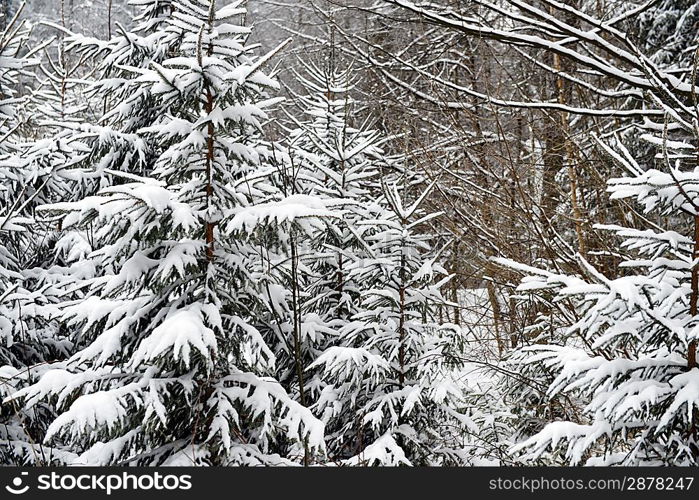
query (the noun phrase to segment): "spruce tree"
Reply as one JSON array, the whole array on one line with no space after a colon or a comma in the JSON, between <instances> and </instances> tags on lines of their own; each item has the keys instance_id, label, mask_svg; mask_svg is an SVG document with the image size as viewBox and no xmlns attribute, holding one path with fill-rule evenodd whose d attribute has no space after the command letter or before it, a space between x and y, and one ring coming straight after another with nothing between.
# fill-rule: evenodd
<instances>
[{"instance_id":1,"label":"spruce tree","mask_svg":"<svg viewBox=\"0 0 699 500\"><path fill-rule=\"evenodd\" d=\"M36 54L42 47L28 47L30 28L20 17L24 6L20 6L11 18L4 19L4 28L0 36L0 169L0 383L0 395L4 399L37 375L35 367L65 356L71 347L59 325L49 319L56 308L60 291L55 285L58 278L51 267L52 261L47 241L50 237L45 227L37 221L36 207L50 199L54 191L60 188L62 180L51 167L35 161L43 146L31 136L31 128L26 124L27 115L22 110L28 105L31 92L36 86L31 69L36 63ZM10 401L0 406L0 460L5 464L48 463L56 450L41 447L37 442L45 426L47 409L43 407L28 409Z\"/></svg>"},{"instance_id":2,"label":"spruce tree","mask_svg":"<svg viewBox=\"0 0 699 500\"><path fill-rule=\"evenodd\" d=\"M337 458L345 457L346 464L387 465L429 465L461 463L459 429L467 418L461 412L466 408L463 393L457 381L460 358L460 332L451 325L441 325L437 322L438 306L446 304L439 290L449 278L429 243L429 235L424 226L440 214L424 212L422 205L430 189L426 189L411 200L407 191L412 182L405 178L383 183L383 211L374 218L358 222L360 235L368 248L366 257L351 263L347 270L349 278L362 284L358 310L341 330L338 344L328 348L314 363L323 368L322 376L328 383L317 405L327 423L329 445Z\"/></svg>"},{"instance_id":3,"label":"spruce tree","mask_svg":"<svg viewBox=\"0 0 699 500\"><path fill-rule=\"evenodd\" d=\"M513 362L525 370L552 373L552 380L546 389L546 397L564 402L572 409L565 417L552 420L537 433L519 443L514 449L525 460L594 465L696 465L699 451L696 422L699 397L697 382L699 375L696 359L699 282L696 263L699 238L697 171L694 165L685 165L687 142L667 140L667 124L665 137L661 145L659 166L643 168L621 144L605 147L619 165L625 167L626 175L609 180L608 189L613 199L633 199L644 209L646 227L598 226L598 230L607 232L619 240L619 277L609 278L578 254L579 274L567 274L529 267L502 260L504 264L526 275L519 288L521 294L547 295L568 311L569 324L561 323L555 341L525 347L514 355Z\"/></svg>"},{"instance_id":4,"label":"spruce tree","mask_svg":"<svg viewBox=\"0 0 699 500\"><path fill-rule=\"evenodd\" d=\"M46 400L55 404L60 414L47 429L45 441L77 454L74 464L257 464L286 463L287 459L275 453L279 440L296 444L285 449L292 460L299 450L323 451L323 425L286 393L274 377L274 353L255 326L262 302L254 273L258 270L255 250L227 226L239 211L266 200L273 190L264 167L271 152L261 144L261 127L266 118L265 109L277 102L265 96L278 85L259 70L272 54L259 58L245 45L251 30L233 23L246 11L241 1L217 9L214 0L172 0L170 14L159 22L151 38L165 56L161 63L151 59L148 67L121 68L136 73L116 111L133 130L127 135L132 144L149 144L153 160L145 170L118 171L105 169L111 181L96 194L77 201L46 206L46 212L63 214L63 228L91 226L96 250L92 253L105 273L88 281L87 298L64 306L64 321L75 330L76 353L65 362L50 367L38 383L13 395L29 409ZM142 107L145 97L155 105Z\"/></svg>"},{"instance_id":5,"label":"spruce tree","mask_svg":"<svg viewBox=\"0 0 699 500\"><path fill-rule=\"evenodd\" d=\"M302 112L298 118L287 110L284 131L287 137L275 146L273 157L275 172L273 178L284 200L274 221L285 223L283 232L272 240L283 243L276 255L269 254L266 260L275 260L266 276L270 331L279 338L278 369L280 379L303 405L314 404L325 384L318 376L318 370L309 368L321 352L337 341L337 333L358 310L360 301L357 282L347 274L347 266L364 258L367 247L358 234L358 222L374 218L379 209L370 185L375 184L383 154L380 135L363 124L358 129L352 126L351 70L337 70L330 59L319 64L310 61L301 63L304 73L296 72L296 82L303 92L294 95L296 107ZM271 251L268 243L264 251ZM264 214L271 219L269 211Z\"/></svg>"}]
</instances>

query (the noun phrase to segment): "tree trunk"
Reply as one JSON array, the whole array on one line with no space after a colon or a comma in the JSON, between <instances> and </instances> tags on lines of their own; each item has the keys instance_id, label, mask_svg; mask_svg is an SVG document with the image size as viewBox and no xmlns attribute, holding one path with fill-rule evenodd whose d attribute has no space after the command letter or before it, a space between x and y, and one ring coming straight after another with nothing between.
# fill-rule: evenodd
<instances>
[{"instance_id":1,"label":"tree trunk","mask_svg":"<svg viewBox=\"0 0 699 500\"><path fill-rule=\"evenodd\" d=\"M303 356L301 345L301 318L298 275L298 251L295 238L294 230L292 227L290 238L291 255L292 293L293 334L294 346L294 359L297 375L299 387L299 396L301 405L305 407L308 406L306 401ZM304 466L308 466L310 462L309 450L305 442L304 444Z\"/></svg>"},{"instance_id":2,"label":"tree trunk","mask_svg":"<svg viewBox=\"0 0 699 500\"><path fill-rule=\"evenodd\" d=\"M212 174L214 157L214 125L210 120L207 126L207 137L206 141L207 145L206 160L206 202L207 210L210 206L210 200L213 194ZM209 214L205 223L206 255L209 262L213 261L214 255L214 223L208 220ZM205 108L207 115L213 111L213 95L208 85L206 91L206 103Z\"/></svg>"},{"instance_id":3,"label":"tree trunk","mask_svg":"<svg viewBox=\"0 0 699 500\"><path fill-rule=\"evenodd\" d=\"M699 292L699 267L695 263L692 268L691 275L690 315L693 319L696 317L698 312ZM697 366L696 352L697 350L697 340L691 340L688 345L687 360L688 369L691 369ZM699 215L694 215L694 245L692 257L695 262L699 257Z\"/></svg>"},{"instance_id":4,"label":"tree trunk","mask_svg":"<svg viewBox=\"0 0 699 500\"><path fill-rule=\"evenodd\" d=\"M568 173L570 185L570 201L575 230L578 243L578 251L583 257L586 253L586 247L583 226L582 213L580 209L578 197L578 180L574 162L576 155L575 147L571 139L568 113L564 112L560 112L561 130L565 147L565 151L568 165ZM556 82L558 93L558 102L561 104L567 104L568 96L564 79L558 75ZM554 66L557 71L562 71L562 66L560 56L554 53Z\"/></svg>"},{"instance_id":5,"label":"tree trunk","mask_svg":"<svg viewBox=\"0 0 699 500\"><path fill-rule=\"evenodd\" d=\"M406 277L406 260L404 252L401 250L399 277L400 282L399 289L399 375L399 386L402 390L405 384L405 366L406 362L405 357L405 307L406 309L405 299L406 285L405 287ZM407 224L407 221L402 220L404 228ZM401 249L405 247L405 243L402 241Z\"/></svg>"},{"instance_id":6,"label":"tree trunk","mask_svg":"<svg viewBox=\"0 0 699 500\"><path fill-rule=\"evenodd\" d=\"M113 0L109 0L108 2L107 11L107 31L108 39L111 39L112 33L112 8Z\"/></svg>"}]
</instances>

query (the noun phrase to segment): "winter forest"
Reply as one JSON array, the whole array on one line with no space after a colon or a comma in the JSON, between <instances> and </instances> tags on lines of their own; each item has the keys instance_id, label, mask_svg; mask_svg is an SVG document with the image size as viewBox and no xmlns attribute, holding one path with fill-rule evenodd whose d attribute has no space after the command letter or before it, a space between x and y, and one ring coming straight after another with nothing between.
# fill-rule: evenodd
<instances>
[{"instance_id":1,"label":"winter forest","mask_svg":"<svg viewBox=\"0 0 699 500\"><path fill-rule=\"evenodd\" d=\"M243 465L324 466L699 465L699 0L16 0L0 0L0 465Z\"/></svg>"}]
</instances>

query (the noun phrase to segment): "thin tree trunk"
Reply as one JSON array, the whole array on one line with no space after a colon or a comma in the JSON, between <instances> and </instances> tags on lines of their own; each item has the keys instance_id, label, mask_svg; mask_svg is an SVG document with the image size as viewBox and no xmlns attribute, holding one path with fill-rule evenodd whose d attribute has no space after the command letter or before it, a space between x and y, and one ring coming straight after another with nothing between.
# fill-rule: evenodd
<instances>
[{"instance_id":1,"label":"thin tree trunk","mask_svg":"<svg viewBox=\"0 0 699 500\"><path fill-rule=\"evenodd\" d=\"M108 2L107 15L107 23L108 31L107 29L108 39L111 39L112 33L112 8L113 0L109 0Z\"/></svg>"},{"instance_id":2,"label":"thin tree trunk","mask_svg":"<svg viewBox=\"0 0 699 500\"><path fill-rule=\"evenodd\" d=\"M405 366L406 362L405 357L405 296L406 288L405 284L406 278L406 260L404 252L401 251L399 278L400 282L399 289L399 386L402 390L405 384ZM405 227L407 221L403 221L403 226ZM404 248L404 242L401 247Z\"/></svg>"},{"instance_id":3,"label":"thin tree trunk","mask_svg":"<svg viewBox=\"0 0 699 500\"><path fill-rule=\"evenodd\" d=\"M696 317L698 312L699 294L699 268L696 264L692 267L691 278L690 313L691 317ZM697 366L697 340L693 340L689 342L687 356L687 363L689 370ZM694 245L692 258L695 262L699 257L699 215L694 215Z\"/></svg>"},{"instance_id":4,"label":"thin tree trunk","mask_svg":"<svg viewBox=\"0 0 699 500\"><path fill-rule=\"evenodd\" d=\"M699 266L695 263L699 257L699 215L694 215L694 244L692 258L694 263L691 273L690 315L692 318L696 318L698 312L699 294ZM689 444L694 456L699 456L699 450L696 446L699 417L699 409L693 407L691 414L691 420L689 426L689 434L687 439L693 441ZM688 345L687 358L687 369L692 370L697 367L697 340L691 340Z\"/></svg>"},{"instance_id":5,"label":"thin tree trunk","mask_svg":"<svg viewBox=\"0 0 699 500\"><path fill-rule=\"evenodd\" d=\"M486 287L493 314L494 328L498 350L499 357L501 358L505 349L504 343L501 334L500 324L501 322L501 309L497 297L494 285L491 281L488 281ZM517 347L513 343L512 348Z\"/></svg>"},{"instance_id":6,"label":"thin tree trunk","mask_svg":"<svg viewBox=\"0 0 699 500\"><path fill-rule=\"evenodd\" d=\"M293 228L292 227L290 238L291 255L292 293L293 333L295 363L299 387L300 404L306 408L307 404L305 390L304 368L303 363L301 345L301 319L298 278L298 252ZM308 466L310 462L309 450L304 442L304 466Z\"/></svg>"},{"instance_id":7,"label":"thin tree trunk","mask_svg":"<svg viewBox=\"0 0 699 500\"><path fill-rule=\"evenodd\" d=\"M214 160L215 130L213 122L210 119L207 125L206 152L206 168L205 172L206 178L206 203L207 211L210 209L210 204L213 193L213 166ZM211 213L207 213L207 218L205 225L206 255L208 262L212 262L214 257L214 223L209 220ZM214 96L208 81L205 85L205 110L208 116L212 113L214 106ZM210 6L208 24L210 33L214 28L214 18L215 8L213 0ZM203 61L201 49L198 52L198 60L199 66L203 68ZM213 47L210 43L206 55L211 56L213 52Z\"/></svg>"},{"instance_id":8,"label":"thin tree trunk","mask_svg":"<svg viewBox=\"0 0 699 500\"><path fill-rule=\"evenodd\" d=\"M578 182L577 173L575 169L574 160L576 155L574 146L570 135L569 118L568 113L560 112L560 122L567 160L568 166L568 173L570 185L570 201L575 230L578 242L578 251L583 257L586 253L586 248L583 225L582 214L579 204L578 195ZM560 75L556 79L556 84L558 92L558 102L561 104L567 104L565 81ZM554 53L554 66L557 71L562 71L562 66L560 56Z\"/></svg>"},{"instance_id":9,"label":"thin tree trunk","mask_svg":"<svg viewBox=\"0 0 699 500\"><path fill-rule=\"evenodd\" d=\"M458 240L454 246L454 250L452 254L452 272L455 276L451 281L451 286L452 302L455 304L453 308L454 318L454 322L457 326L461 324L461 313L459 305L458 288L458 283L456 278L458 275Z\"/></svg>"},{"instance_id":10,"label":"thin tree trunk","mask_svg":"<svg viewBox=\"0 0 699 500\"><path fill-rule=\"evenodd\" d=\"M210 120L207 126L207 137L206 141L207 145L206 160L206 205L209 209L211 198L213 194L212 173L214 157L214 125ZM213 261L214 255L214 224L208 219L205 223L206 255L209 262ZM206 92L206 101L205 108L207 115L213 111L213 94L207 85Z\"/></svg>"}]
</instances>

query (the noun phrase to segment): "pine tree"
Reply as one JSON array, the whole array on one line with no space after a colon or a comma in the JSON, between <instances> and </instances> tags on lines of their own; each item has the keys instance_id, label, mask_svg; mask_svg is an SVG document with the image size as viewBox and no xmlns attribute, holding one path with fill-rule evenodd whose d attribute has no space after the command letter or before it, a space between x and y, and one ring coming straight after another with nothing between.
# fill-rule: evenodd
<instances>
[{"instance_id":1,"label":"pine tree","mask_svg":"<svg viewBox=\"0 0 699 500\"><path fill-rule=\"evenodd\" d=\"M516 363L535 370L548 370L554 375L546 396L568 402L572 410L566 418L548 423L540 432L518 444L514 450L527 460L558 461L571 464L674 465L696 465L699 449L696 423L698 418L699 394L696 389L699 372L696 361L698 284L696 261L699 236L696 167L684 165L689 144L664 138L659 167L643 169L622 145L606 148L616 161L626 169L627 176L609 180L608 187L613 199L635 198L646 214L646 229L613 225L597 227L616 236L620 241L620 277L608 278L581 256L577 256L581 274L567 275L501 261L527 275L519 288L522 293L547 294L570 311L570 322L554 343L528 346L516 355Z\"/></svg>"},{"instance_id":2,"label":"pine tree","mask_svg":"<svg viewBox=\"0 0 699 500\"><path fill-rule=\"evenodd\" d=\"M303 114L300 120L287 112L287 138L273 147L272 163L275 169L272 179L279 191L279 199L239 212L230 227L245 234L259 250L259 260L266 264L260 275L267 314L258 329L276 345L277 379L302 406L311 406L316 402L325 384L312 364L322 352L337 341L339 331L359 309L358 283L346 274L347 266L364 258L366 248L357 231L359 221L373 219L378 207L368 186L378 174L377 163L383 157L378 134L365 127L356 130L349 124L352 106L349 81L351 70L336 71L327 61L324 66L302 62L305 72L296 76L305 93L294 97Z\"/></svg>"},{"instance_id":3,"label":"pine tree","mask_svg":"<svg viewBox=\"0 0 699 500\"><path fill-rule=\"evenodd\" d=\"M642 41L643 47L653 62L664 67L686 72L691 65L692 49L696 41L696 34L694 27L699 19L699 4L694 0L663 0L641 14L636 21L638 29L638 39Z\"/></svg>"},{"instance_id":4,"label":"pine tree","mask_svg":"<svg viewBox=\"0 0 699 500\"><path fill-rule=\"evenodd\" d=\"M363 243L354 230L358 221L372 218L377 206L371 186L376 184L379 173L379 165L384 164L386 155L381 146L387 140L365 122L353 127L354 102L351 93L353 89L352 68L339 70L335 67L336 63L331 60L322 67L311 62L303 63L304 73L296 75L298 83L304 88L306 95L297 96L298 106L304 111L305 121L292 120L296 126L289 134L299 163L306 161L312 163L308 177L313 179L314 191L318 196L344 204L344 213L342 219L317 236L311 244L321 257L314 264L314 273L320 278L313 285L311 292L317 302L316 309L320 316L337 329L357 311L359 284L348 277L345 267L364 252Z\"/></svg>"},{"instance_id":5,"label":"pine tree","mask_svg":"<svg viewBox=\"0 0 699 500\"><path fill-rule=\"evenodd\" d=\"M334 332L315 311L314 297L309 291L317 277L313 272L313 263L317 257L312 246L306 244L343 215L336 200L325 199L313 194L313 189L306 190L304 177L308 172L283 150L276 148L271 159L275 169L273 177L281 190L273 201L248 207L239 211L228 225L228 230L250 243L257 253L258 271L256 275L263 311L254 325L273 348L276 378L290 395L304 407L309 406L319 391L317 379L308 373L309 366ZM312 457L305 446L304 451L304 464L308 465Z\"/></svg>"},{"instance_id":6,"label":"pine tree","mask_svg":"<svg viewBox=\"0 0 699 500\"><path fill-rule=\"evenodd\" d=\"M21 194L9 208L17 222L12 240L17 281L7 292L13 306L12 327L24 341L14 343L14 351L27 342L26 355L4 367L9 375L3 391L3 398L34 383L42 376L48 365L68 358L73 351L74 332L62 322L60 305L66 301L84 299L83 285L97 273L93 260L88 259L93 247L88 231L63 231L60 218L41 212L40 206L54 202L76 200L95 192L103 174L90 171L89 162L104 152L107 134L104 127L97 131L84 121L90 107L82 98L80 77L85 70L85 60L97 54L89 50L80 57L72 48L81 43L90 47L99 46L100 54L121 52L123 61L124 44L96 41L87 42L81 37L69 33L65 25L64 2L60 2L61 25L54 26L58 36L28 49L31 32L28 25L18 17L24 12L21 6L2 38L8 43L3 54L8 62L15 61L6 74L8 90L13 88L19 69L24 76L26 92L5 123L15 127L6 137L9 145L1 162L13 176L12 181L2 182ZM47 464L74 460L75 454L42 445L41 438L57 414L51 404L39 404L28 410L9 398L3 406L4 413L15 414L21 420L25 438L11 441L7 463L25 463ZM115 150L128 150L122 141ZM110 57L102 59L107 68ZM13 59L18 54L25 54L21 59ZM35 71L28 71L29 62ZM104 69L103 76L110 70Z\"/></svg>"},{"instance_id":7,"label":"pine tree","mask_svg":"<svg viewBox=\"0 0 699 500\"><path fill-rule=\"evenodd\" d=\"M251 30L231 22L246 12L240 1L217 10L213 0L173 0L171 14L159 22L150 40L167 56L161 63L151 59L149 67L122 68L136 73L115 112L132 128L128 140L152 146L152 169L102 170L118 181L77 202L52 204L45 211L64 214L63 228L91 226L99 266L109 272L90 280L86 299L64 307L64 321L76 330L76 352L68 361L51 366L37 383L12 397L31 409L43 400L55 404L60 414L47 429L45 440L78 455L74 463L103 464L254 464L287 463L275 452L278 442L292 443L283 449L292 458L303 450L323 452L323 425L286 393L273 377L275 357L255 325L262 306L255 273L259 271L254 247L227 228L239 211L267 200L275 192L264 166L271 152L261 144L260 132L266 109L277 101L264 96L278 85L259 70L272 54L257 59L245 44ZM141 106L146 98L154 105Z\"/></svg>"},{"instance_id":8,"label":"pine tree","mask_svg":"<svg viewBox=\"0 0 699 500\"><path fill-rule=\"evenodd\" d=\"M271 315L269 323L274 335L282 339L277 353L279 378L300 403L309 406L315 402L325 384L310 366L322 352L336 341L337 333L359 309L359 284L347 275L346 267L364 257L366 249L357 232L359 221L373 219L378 206L372 198L373 192L368 187L378 175L377 165L384 155L379 134L363 125L358 129L350 125L353 106L351 96L351 70L336 70L331 60L322 64L302 63L304 74L296 73L297 82L303 89L303 95L294 95L297 107L302 111L301 120L287 112L287 139L278 144L274 155L275 181L285 199L282 216L275 219L289 222L282 236L284 249L275 256L266 258L275 260L265 280L270 288L267 294Z\"/></svg>"},{"instance_id":9,"label":"pine tree","mask_svg":"<svg viewBox=\"0 0 699 500\"><path fill-rule=\"evenodd\" d=\"M154 65L159 64L181 49L182 37L175 31L167 29L174 7L170 0L129 0L138 13L133 20L134 28L130 31L118 24L115 35L107 41L72 33L65 38L64 60L97 61L93 71L96 76L83 93L93 113L77 123L69 118L72 111L65 103L65 88L56 88L56 78L62 83L66 76L66 62L54 66L53 74L49 74L47 82L54 94L53 100L60 100L59 109L44 113L48 118L46 125L52 127L55 135L61 132L69 133L72 140L79 140L87 145L86 158L81 162L74 162L73 167L80 169L86 186L80 193L83 197L94 193L96 188L116 181L107 179L112 170L149 175L155 160L154 147L140 131L158 121L167 110L167 103L153 95L151 88L140 80L139 70L148 70Z\"/></svg>"},{"instance_id":10,"label":"pine tree","mask_svg":"<svg viewBox=\"0 0 699 500\"><path fill-rule=\"evenodd\" d=\"M23 5L4 24L4 29L0 36L0 187L0 374L1 381L0 396L4 398L23 386L37 374L34 366L65 356L70 347L59 326L49 319L59 299L47 250L47 231L36 219L36 207L50 198L62 181L50 167L34 162L39 145L27 134L26 115L21 111L28 103L34 83L31 68L36 62L36 54L42 47L28 47L30 29L21 17ZM45 463L55 450L40 447L37 442L46 420L46 408L26 409L10 401L0 407L0 460L6 464Z\"/></svg>"},{"instance_id":11,"label":"pine tree","mask_svg":"<svg viewBox=\"0 0 699 500\"><path fill-rule=\"evenodd\" d=\"M385 208L374 220L359 221L360 235L368 246L367 257L348 265L348 277L362 283L360 309L341 330L338 344L327 349L314 364L323 368L323 376L328 383L317 405L327 422L329 442L335 457L344 458L346 464L417 465L459 463L460 436L457 431L467 418L461 413L465 400L456 379L459 365L459 331L449 326L442 327L436 320L438 306L445 303L439 288L449 279L428 242L429 234L419 228L440 214L424 213L421 206L429 192L429 187L408 205L407 180L403 179L400 184L383 184Z\"/></svg>"},{"instance_id":12,"label":"pine tree","mask_svg":"<svg viewBox=\"0 0 699 500\"><path fill-rule=\"evenodd\" d=\"M295 76L306 94L294 96L307 119L293 119L284 157L284 188L313 197L319 208L332 209L336 213L302 235L304 241L296 255L303 272L287 271L286 276L300 276L304 291L283 308L301 313L295 323L302 333L297 344L296 364L304 369L296 377L290 368L291 379L303 380L306 387L305 403L311 403L327 425L330 442L329 457L351 464L457 463L462 461L463 444L457 432L441 432L440 451L428 458L424 447L440 440L427 429L429 418L452 422L464 401L455 379L457 373L440 365L455 342L456 331L438 326L434 320L438 305L444 302L438 290L441 285L436 277L443 269L430 259L430 247L417 232L414 219L419 202L407 213L402 212L403 189L388 190L379 179L395 178L403 172L397 161L383 151L384 138L366 123L353 127L352 69L337 70L333 56L322 63L300 62L304 72ZM392 421L390 412L404 403L414 380L420 379L417 400L407 401L406 413L415 417L415 433L409 433L401 418ZM434 363L421 363L422 373L414 361L429 349ZM394 349L399 330L404 332L404 352ZM405 394L391 386L402 378ZM362 422L368 412L374 412L375 420ZM401 360L414 368L400 368ZM406 439L396 428L411 434ZM406 260L401 260L401 252L407 252ZM411 374L397 375L402 369Z\"/></svg>"}]
</instances>

